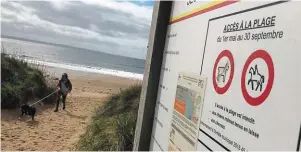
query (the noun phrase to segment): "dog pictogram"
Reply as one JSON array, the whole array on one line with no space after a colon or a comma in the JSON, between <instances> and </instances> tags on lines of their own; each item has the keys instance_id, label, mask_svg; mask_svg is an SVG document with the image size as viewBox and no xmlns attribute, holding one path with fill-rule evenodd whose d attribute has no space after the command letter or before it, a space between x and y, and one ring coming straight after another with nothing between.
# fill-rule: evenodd
<instances>
[{"instance_id":1,"label":"dog pictogram","mask_svg":"<svg viewBox=\"0 0 301 152\"><path fill-rule=\"evenodd\" d=\"M216 78L218 82L221 82L221 79L220 79L222 76L222 82L225 82L225 79L228 71L230 67L229 66L229 62L228 62L224 65L226 66L219 66L218 69L218 73Z\"/></svg>"}]
</instances>

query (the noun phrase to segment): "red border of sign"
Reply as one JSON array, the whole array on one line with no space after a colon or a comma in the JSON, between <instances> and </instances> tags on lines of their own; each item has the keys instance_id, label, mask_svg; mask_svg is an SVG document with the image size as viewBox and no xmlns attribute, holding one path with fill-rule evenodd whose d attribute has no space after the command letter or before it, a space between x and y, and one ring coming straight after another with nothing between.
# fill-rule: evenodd
<instances>
[{"instance_id":1,"label":"red border of sign","mask_svg":"<svg viewBox=\"0 0 301 152\"><path fill-rule=\"evenodd\" d=\"M247 103L253 106L257 106L263 103L268 96L272 88L274 79L274 66L273 61L270 55L264 50L257 50L250 55L245 64L243 68L241 79L241 85L242 93ZM249 95L249 94L247 91L245 83L245 79L247 71L248 68L252 61L258 58L259 58L263 59L266 63L268 67L269 80L267 81L267 85L263 93L259 96L255 98Z\"/></svg>"},{"instance_id":2,"label":"red border of sign","mask_svg":"<svg viewBox=\"0 0 301 152\"><path fill-rule=\"evenodd\" d=\"M234 59L232 53L228 50L223 50L219 55L216 60L214 65L213 74L213 78L212 76L213 81L213 85L215 90L218 94L224 94L229 88L232 82L234 74ZM217 85L216 80L216 69L219 62L222 57L224 57L224 56L228 58L229 59L231 68L230 75L229 79L225 86L221 88Z\"/></svg>"}]
</instances>

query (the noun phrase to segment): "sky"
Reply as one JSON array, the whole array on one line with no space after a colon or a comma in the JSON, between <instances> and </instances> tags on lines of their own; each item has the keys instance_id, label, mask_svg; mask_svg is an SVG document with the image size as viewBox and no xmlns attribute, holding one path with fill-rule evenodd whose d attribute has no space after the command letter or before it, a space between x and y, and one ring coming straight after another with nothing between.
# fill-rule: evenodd
<instances>
[{"instance_id":1,"label":"sky","mask_svg":"<svg viewBox=\"0 0 301 152\"><path fill-rule=\"evenodd\" d=\"M3 35L12 36L47 42L63 44L76 47L85 48L97 51L143 59L146 57L148 39L151 22L153 5L155 3L151 1L118 1L96 0L68 1L57 0L52 1L1 1L1 34Z\"/></svg>"}]
</instances>

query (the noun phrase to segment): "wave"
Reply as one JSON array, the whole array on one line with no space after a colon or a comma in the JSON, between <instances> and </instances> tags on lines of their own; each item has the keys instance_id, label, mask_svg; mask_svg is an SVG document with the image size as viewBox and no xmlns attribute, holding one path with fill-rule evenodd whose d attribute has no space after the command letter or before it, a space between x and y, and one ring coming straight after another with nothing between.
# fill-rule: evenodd
<instances>
[{"instance_id":1,"label":"wave","mask_svg":"<svg viewBox=\"0 0 301 152\"><path fill-rule=\"evenodd\" d=\"M35 60L36 59L23 58L24 61L29 63L32 64L36 64L43 65L51 67L61 68L70 70L86 72L102 74L108 75L112 75L114 76L128 78L133 79L137 79L142 80L143 78L143 74L134 73L130 72L116 70L103 68L87 66L74 64L60 63L56 63L52 62Z\"/></svg>"}]
</instances>

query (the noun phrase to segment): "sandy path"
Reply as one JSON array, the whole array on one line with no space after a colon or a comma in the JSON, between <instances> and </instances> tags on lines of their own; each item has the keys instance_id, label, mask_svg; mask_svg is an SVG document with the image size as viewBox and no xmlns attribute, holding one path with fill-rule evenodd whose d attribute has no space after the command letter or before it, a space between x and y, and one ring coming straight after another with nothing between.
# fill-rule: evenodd
<instances>
[{"instance_id":1,"label":"sandy path","mask_svg":"<svg viewBox=\"0 0 301 152\"><path fill-rule=\"evenodd\" d=\"M67 98L66 111L64 111L60 108L58 113L53 112L54 108L54 105L37 105L38 113L36 117L36 121L31 121L30 117L24 116L22 120L18 120L19 110L1 110L1 149L4 150L72 150L80 135L85 131L85 127L88 125L94 109L102 104L106 97L110 94L118 92L120 88L124 88L136 82L129 80L120 78L103 76L95 78L96 77L75 77L71 79L73 83L74 89L71 95Z\"/></svg>"}]
</instances>

